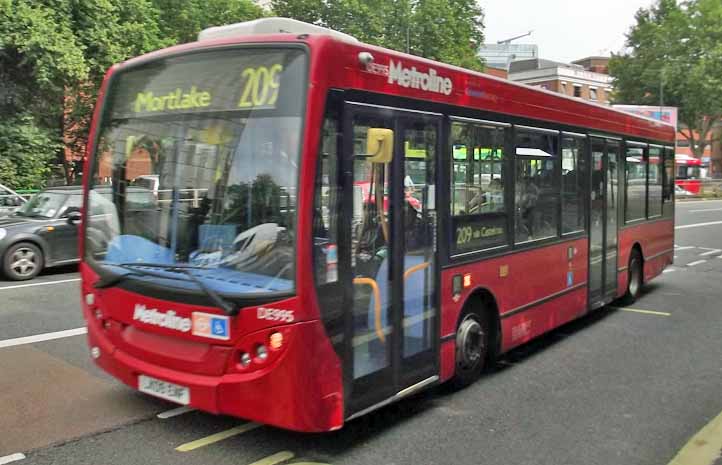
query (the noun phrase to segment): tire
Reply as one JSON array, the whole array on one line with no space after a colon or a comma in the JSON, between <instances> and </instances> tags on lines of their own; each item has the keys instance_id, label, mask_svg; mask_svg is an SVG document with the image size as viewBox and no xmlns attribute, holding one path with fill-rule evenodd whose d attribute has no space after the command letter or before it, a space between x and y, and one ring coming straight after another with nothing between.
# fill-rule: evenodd
<instances>
[{"instance_id":1,"label":"tire","mask_svg":"<svg viewBox=\"0 0 722 465\"><path fill-rule=\"evenodd\" d=\"M463 314L457 327L456 340L455 374L451 382L454 387L459 388L465 387L475 381L479 377L486 366L490 352L490 333L487 319L472 311L466 310Z\"/></svg>"},{"instance_id":2,"label":"tire","mask_svg":"<svg viewBox=\"0 0 722 465\"><path fill-rule=\"evenodd\" d=\"M12 245L8 248L3 258L3 272L7 278L18 281L31 279L37 276L43 268L44 264L44 258L41 249L34 244L27 242L23 242Z\"/></svg>"},{"instance_id":3,"label":"tire","mask_svg":"<svg viewBox=\"0 0 722 465\"><path fill-rule=\"evenodd\" d=\"M622 303L626 305L634 303L640 295L643 284L643 264L641 255L637 249L633 249L630 257L628 269L628 280L626 292L622 299Z\"/></svg>"}]
</instances>

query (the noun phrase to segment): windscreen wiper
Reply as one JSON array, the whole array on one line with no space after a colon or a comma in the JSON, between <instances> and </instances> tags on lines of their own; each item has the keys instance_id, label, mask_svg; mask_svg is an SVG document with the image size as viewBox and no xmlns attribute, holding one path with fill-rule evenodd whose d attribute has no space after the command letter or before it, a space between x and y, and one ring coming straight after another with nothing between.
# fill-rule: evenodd
<instances>
[{"instance_id":1,"label":"windscreen wiper","mask_svg":"<svg viewBox=\"0 0 722 465\"><path fill-rule=\"evenodd\" d=\"M110 276L103 278L96 283L94 287L99 288L111 287L123 280L128 276L135 275L148 275L168 279L178 279L155 273L147 270L143 270L144 267L157 268L167 271L181 273L192 281L219 307L228 315L235 315L237 311L236 305L224 298L205 284L199 278L192 274L189 270L196 269L210 269L206 267L186 266L138 262L132 263L110 264L130 270L132 272L123 274Z\"/></svg>"}]
</instances>

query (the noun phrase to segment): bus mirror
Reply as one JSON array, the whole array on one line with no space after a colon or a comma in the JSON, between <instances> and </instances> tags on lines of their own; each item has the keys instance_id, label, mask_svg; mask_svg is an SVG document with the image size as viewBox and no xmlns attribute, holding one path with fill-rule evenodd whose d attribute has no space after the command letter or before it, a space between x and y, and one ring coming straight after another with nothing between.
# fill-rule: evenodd
<instances>
[{"instance_id":1,"label":"bus mirror","mask_svg":"<svg viewBox=\"0 0 722 465\"><path fill-rule=\"evenodd\" d=\"M382 128L369 128L367 132L367 153L370 157L366 160L372 163L388 163L392 160L393 152L393 130Z\"/></svg>"}]
</instances>

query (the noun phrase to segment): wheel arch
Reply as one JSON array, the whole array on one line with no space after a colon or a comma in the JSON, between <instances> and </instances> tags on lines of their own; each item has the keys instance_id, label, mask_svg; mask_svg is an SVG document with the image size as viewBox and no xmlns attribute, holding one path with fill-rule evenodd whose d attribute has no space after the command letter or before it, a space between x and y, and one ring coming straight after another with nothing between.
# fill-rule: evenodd
<instances>
[{"instance_id":1,"label":"wheel arch","mask_svg":"<svg viewBox=\"0 0 722 465\"><path fill-rule=\"evenodd\" d=\"M12 241L6 246L2 252L2 260L10 248L20 243L30 243L34 245L40 249L43 255L43 268L50 266L48 262L49 254L49 247L47 243L39 237L35 235L25 234L14 236Z\"/></svg>"},{"instance_id":2,"label":"wheel arch","mask_svg":"<svg viewBox=\"0 0 722 465\"><path fill-rule=\"evenodd\" d=\"M476 313L486 318L492 333L490 336L491 348L488 356L492 358L499 354L501 349L501 321L497 297L490 289L483 287L478 287L469 293L460 308L456 323L456 328L458 328L465 313L469 310L473 311L479 309Z\"/></svg>"}]
</instances>

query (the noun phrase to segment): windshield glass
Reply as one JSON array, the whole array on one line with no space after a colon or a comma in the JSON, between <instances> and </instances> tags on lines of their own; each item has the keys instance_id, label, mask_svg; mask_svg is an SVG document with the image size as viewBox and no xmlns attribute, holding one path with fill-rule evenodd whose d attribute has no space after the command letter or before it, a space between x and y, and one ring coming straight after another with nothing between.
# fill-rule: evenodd
<instances>
[{"instance_id":1,"label":"windshield glass","mask_svg":"<svg viewBox=\"0 0 722 465\"><path fill-rule=\"evenodd\" d=\"M192 267L193 275L213 290L237 294L288 291L293 289L295 246L295 208L306 67L305 53L296 49L254 49L205 52L157 61L120 74L113 80L99 133L89 199L89 216L86 229L86 258L91 264L117 271L113 264L172 264Z\"/></svg>"},{"instance_id":2,"label":"windshield glass","mask_svg":"<svg viewBox=\"0 0 722 465\"><path fill-rule=\"evenodd\" d=\"M63 206L66 199L67 195L59 192L41 192L32 197L32 198L16 211L16 215L29 217L46 218L53 218Z\"/></svg>"}]
</instances>

